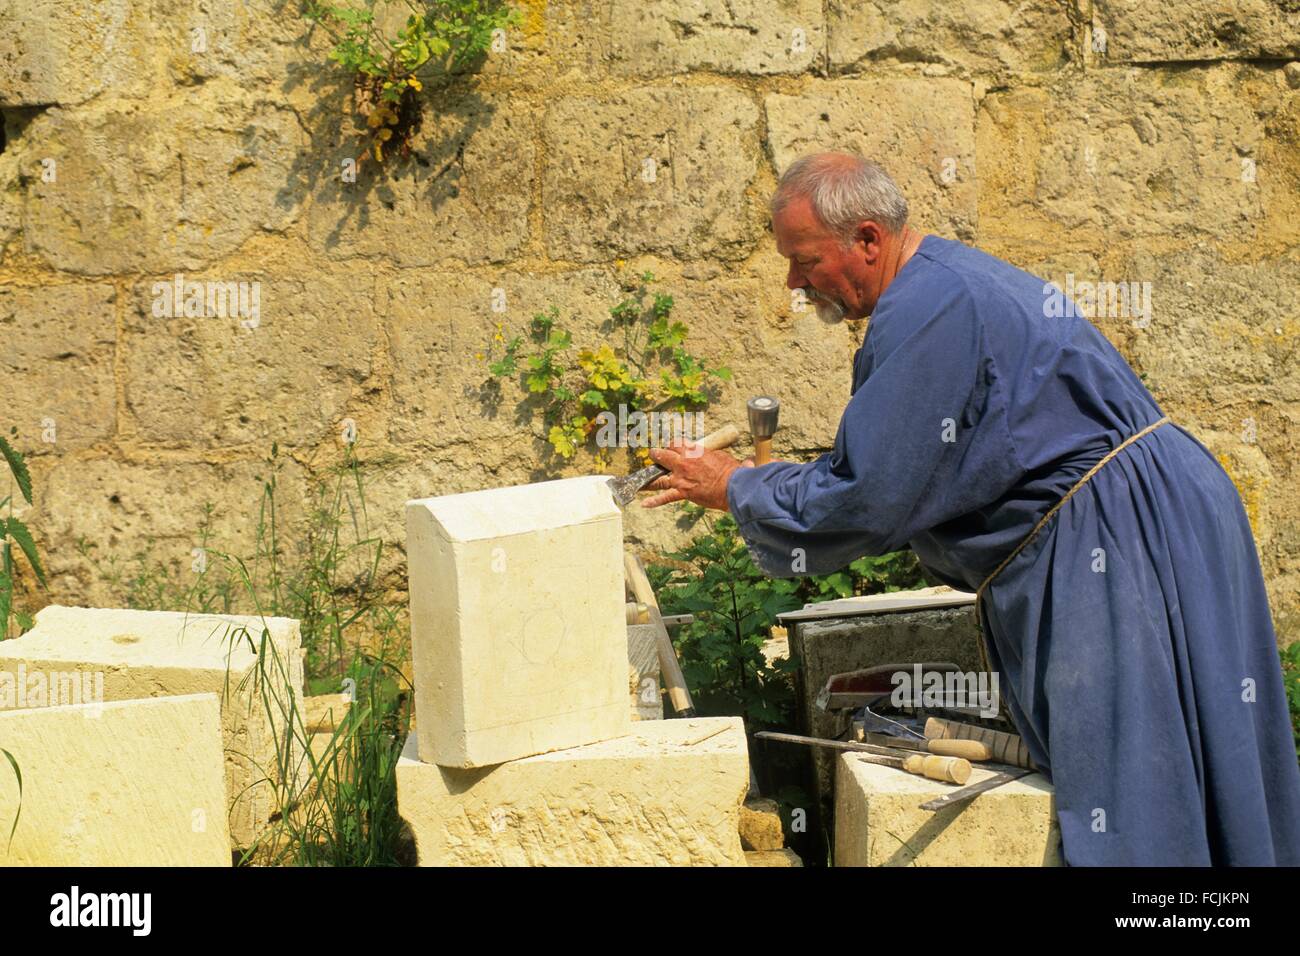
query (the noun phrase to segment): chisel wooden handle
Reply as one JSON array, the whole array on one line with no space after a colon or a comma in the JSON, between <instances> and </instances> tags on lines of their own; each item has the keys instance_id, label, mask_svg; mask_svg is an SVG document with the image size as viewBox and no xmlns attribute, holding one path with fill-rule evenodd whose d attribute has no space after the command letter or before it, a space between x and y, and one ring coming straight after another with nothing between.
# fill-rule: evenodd
<instances>
[{"instance_id":1,"label":"chisel wooden handle","mask_svg":"<svg viewBox=\"0 0 1300 956\"><path fill-rule=\"evenodd\" d=\"M1023 768L1034 768L1023 740L1020 736L941 718L928 718L924 730L925 736L932 742L939 740L975 740L987 745L995 761Z\"/></svg>"},{"instance_id":2,"label":"chisel wooden handle","mask_svg":"<svg viewBox=\"0 0 1300 956\"><path fill-rule=\"evenodd\" d=\"M696 444L707 450L720 450L734 445L740 439L740 432L734 424L728 424L698 440Z\"/></svg>"},{"instance_id":3,"label":"chisel wooden handle","mask_svg":"<svg viewBox=\"0 0 1300 956\"><path fill-rule=\"evenodd\" d=\"M629 552L625 552L624 559L625 576L627 584L637 602L646 605L651 623L656 625L656 640L659 656L661 677L668 690L671 703L675 712L680 716L694 716L694 707L670 637L664 624L653 589L639 558Z\"/></svg>"},{"instance_id":4,"label":"chisel wooden handle","mask_svg":"<svg viewBox=\"0 0 1300 956\"><path fill-rule=\"evenodd\" d=\"M938 739L928 741L926 745L929 752L936 755L958 757L971 761L986 761L992 759L992 751L988 744L977 740L949 739Z\"/></svg>"},{"instance_id":5,"label":"chisel wooden handle","mask_svg":"<svg viewBox=\"0 0 1300 956\"><path fill-rule=\"evenodd\" d=\"M933 780L961 785L965 784L969 778L971 770L970 762L958 757L916 754L903 759L903 769L910 773L926 777Z\"/></svg>"}]
</instances>

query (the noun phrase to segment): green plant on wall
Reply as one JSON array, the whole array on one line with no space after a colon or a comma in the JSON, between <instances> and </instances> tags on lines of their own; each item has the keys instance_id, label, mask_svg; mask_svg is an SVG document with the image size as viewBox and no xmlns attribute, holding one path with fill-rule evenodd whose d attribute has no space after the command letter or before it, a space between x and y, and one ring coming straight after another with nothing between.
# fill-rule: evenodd
<instances>
[{"instance_id":1,"label":"green plant on wall","mask_svg":"<svg viewBox=\"0 0 1300 956\"><path fill-rule=\"evenodd\" d=\"M686 413L700 410L716 399L720 382L731 380L728 367L711 365L686 349L688 326L672 317L673 296L650 289L657 281L653 274L645 271L620 302L611 308L598 344L575 349L572 332L558 327L559 311L554 307L532 317L527 338L519 334L507 341L500 325L492 341L478 357L487 363L493 380L517 380L526 398L540 409L548 443L559 458L572 459L582 447L592 446L600 469L609 466L617 442L604 437L615 433L621 407L624 423L636 413ZM638 440L634 426L628 443L644 464L648 459L648 446L654 443L648 431Z\"/></svg>"},{"instance_id":2,"label":"green plant on wall","mask_svg":"<svg viewBox=\"0 0 1300 956\"><path fill-rule=\"evenodd\" d=\"M357 0L348 4L302 0L301 15L326 31L334 43L329 58L354 76L356 111L364 121L362 160L370 158L381 164L394 153L406 157L423 119L422 80L469 67L504 38L504 30L521 22L520 12L497 0ZM410 8L401 27L387 30L385 24L398 22L405 8Z\"/></svg>"},{"instance_id":3,"label":"green plant on wall","mask_svg":"<svg viewBox=\"0 0 1300 956\"><path fill-rule=\"evenodd\" d=\"M0 500L0 508L5 509L5 516L0 519L0 640L10 636L11 623L16 624L19 634L31 628L33 622L30 615L17 610L14 605L17 567L15 560L15 546L21 551L42 587L46 584L45 574L29 529L13 512L15 486L29 506L32 502L31 477L22 454L15 449L9 440L0 435L0 452L6 461L10 477L9 493ZM11 428L11 436L16 435L16 429Z\"/></svg>"}]
</instances>

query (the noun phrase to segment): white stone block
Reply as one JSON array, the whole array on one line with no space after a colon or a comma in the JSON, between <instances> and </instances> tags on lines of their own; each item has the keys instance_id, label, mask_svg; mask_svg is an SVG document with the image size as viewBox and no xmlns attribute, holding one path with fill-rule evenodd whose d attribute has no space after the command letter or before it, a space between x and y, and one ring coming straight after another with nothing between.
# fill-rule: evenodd
<instances>
[{"instance_id":1,"label":"white stone block","mask_svg":"<svg viewBox=\"0 0 1300 956\"><path fill-rule=\"evenodd\" d=\"M621 511L613 501L606 477L593 476L409 501L406 505L417 734L421 759L451 767L479 767L625 735L630 729Z\"/></svg>"},{"instance_id":2,"label":"white stone block","mask_svg":"<svg viewBox=\"0 0 1300 956\"><path fill-rule=\"evenodd\" d=\"M747 743L740 717L635 722L630 736L479 769L451 769L417 760L414 734L409 740L396 770L399 810L415 837L421 866L710 865L746 865L738 831L740 810L749 782Z\"/></svg>"},{"instance_id":3,"label":"white stone block","mask_svg":"<svg viewBox=\"0 0 1300 956\"><path fill-rule=\"evenodd\" d=\"M219 702L213 693L108 703L0 711L0 747L10 753L22 774L21 792L7 760L0 756L0 866L230 866L232 861L226 817L226 789Z\"/></svg>"},{"instance_id":4,"label":"white stone block","mask_svg":"<svg viewBox=\"0 0 1300 956\"><path fill-rule=\"evenodd\" d=\"M0 710L93 700L112 701L214 692L220 701L230 811L229 828L235 846L248 846L277 808L271 781L279 780L282 761L301 777L307 765L293 736L285 756L283 709L304 696L299 623L292 619L51 606L37 613L34 628L19 638L0 642ZM267 632L265 682L257 675L264 626ZM67 699L75 689L79 700Z\"/></svg>"},{"instance_id":5,"label":"white stone block","mask_svg":"<svg viewBox=\"0 0 1300 956\"><path fill-rule=\"evenodd\" d=\"M848 752L837 759L834 849L834 866L1061 866L1059 827L1056 820L1052 787L1042 775L1034 774L1003 785L968 801L936 811L920 810L919 804L954 791L957 787L856 758ZM968 784L979 783L993 772L974 763Z\"/></svg>"}]
</instances>

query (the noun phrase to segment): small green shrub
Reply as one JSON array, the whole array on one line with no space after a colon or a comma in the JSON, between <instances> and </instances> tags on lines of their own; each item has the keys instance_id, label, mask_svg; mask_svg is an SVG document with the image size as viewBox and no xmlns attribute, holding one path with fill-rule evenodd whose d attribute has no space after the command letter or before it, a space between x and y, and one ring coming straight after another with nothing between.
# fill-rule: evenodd
<instances>
[{"instance_id":1,"label":"small green shrub","mask_svg":"<svg viewBox=\"0 0 1300 956\"><path fill-rule=\"evenodd\" d=\"M1300 639L1280 651L1281 665L1297 754L1297 758L1300 759Z\"/></svg>"},{"instance_id":2,"label":"small green shrub","mask_svg":"<svg viewBox=\"0 0 1300 956\"><path fill-rule=\"evenodd\" d=\"M602 422L616 421L619 407L625 408L625 418L652 412L682 413L702 409L718 397L718 382L731 380L728 367L712 366L686 349L687 325L672 318L673 296L650 289L658 280L647 271L625 288L626 296L609 310L609 319L600 326L599 344L574 350L572 332L558 327L559 311L555 307L533 316L528 331L529 345L521 334L507 340L502 326L478 357L487 363L495 396L499 396L500 381L517 379L525 409L540 410L548 444L559 459L572 459L583 446L593 448L598 468L604 469L612 462L614 442L601 441ZM650 435L629 449L642 465L649 462Z\"/></svg>"}]
</instances>

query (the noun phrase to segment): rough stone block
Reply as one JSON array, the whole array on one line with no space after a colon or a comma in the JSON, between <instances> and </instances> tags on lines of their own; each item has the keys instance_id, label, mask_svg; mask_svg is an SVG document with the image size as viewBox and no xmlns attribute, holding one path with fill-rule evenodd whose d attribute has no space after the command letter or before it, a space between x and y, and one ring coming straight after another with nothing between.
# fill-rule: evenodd
<instances>
[{"instance_id":1,"label":"rough stone block","mask_svg":"<svg viewBox=\"0 0 1300 956\"><path fill-rule=\"evenodd\" d=\"M353 182L345 182L339 172L324 177L308 174L313 198L307 217L307 239L316 251L338 258L362 257L408 267L468 263L501 262L521 255L530 240L528 214L533 185L535 123L532 112L507 96L491 96L477 92L443 98L427 116L412 148L419 158L402 167L402 174L379 177L362 163ZM340 172L344 161L357 159L359 137L352 117L317 132L319 152L312 156L313 165Z\"/></svg>"},{"instance_id":2,"label":"rough stone block","mask_svg":"<svg viewBox=\"0 0 1300 956\"><path fill-rule=\"evenodd\" d=\"M791 655L801 663L796 678L796 708L802 734L831 739L844 729L837 717L815 707L817 695L831 675L894 662L945 661L957 664L962 670L978 671L980 663L977 628L973 604L962 607L837 616L816 620L781 620L788 628ZM820 748L810 748L814 774L814 788L823 825L829 820L833 807L833 785L834 756ZM896 595L879 595L873 597L887 601Z\"/></svg>"},{"instance_id":3,"label":"rough stone block","mask_svg":"<svg viewBox=\"0 0 1300 956\"><path fill-rule=\"evenodd\" d=\"M660 668L656 627L652 625L627 625L627 636L629 671L629 686L631 698L631 712L635 720L659 720L664 718L664 707L660 684Z\"/></svg>"},{"instance_id":4,"label":"rough stone block","mask_svg":"<svg viewBox=\"0 0 1300 956\"><path fill-rule=\"evenodd\" d=\"M800 155L824 149L851 148L880 163L896 181L908 199L914 226L971 241L974 237L977 202L975 166L974 103L971 83L945 78L908 78L883 80L843 80L814 82L797 94L774 93L765 98L769 150L779 175Z\"/></svg>"},{"instance_id":5,"label":"rough stone block","mask_svg":"<svg viewBox=\"0 0 1300 956\"><path fill-rule=\"evenodd\" d=\"M1019 88L984 96L978 116L980 227L982 244L991 248L1096 251L1095 235L1104 230L1108 248L1140 241L1149 252L1193 242L1237 243L1253 257L1260 252L1252 243L1275 234L1294 235L1295 225L1277 221L1273 204L1294 220L1294 184L1300 162L1296 154L1294 106L1287 106L1275 70L1225 65L1169 74L1153 70L1108 70L1064 75L1050 88Z\"/></svg>"},{"instance_id":6,"label":"rough stone block","mask_svg":"<svg viewBox=\"0 0 1300 956\"><path fill-rule=\"evenodd\" d=\"M72 284L55 286L0 289L0 338L5 344L0 350L0 376L6 383L6 419L19 428L19 447L30 452L79 450L113 435L116 421L114 367L116 334L115 291L110 284Z\"/></svg>"},{"instance_id":7,"label":"rough stone block","mask_svg":"<svg viewBox=\"0 0 1300 956\"><path fill-rule=\"evenodd\" d=\"M745 851L745 865L752 867L803 867L801 859L793 850L787 849L764 851Z\"/></svg>"},{"instance_id":8,"label":"rough stone block","mask_svg":"<svg viewBox=\"0 0 1300 956\"><path fill-rule=\"evenodd\" d=\"M61 0L9 0L0 13L0 106L26 106L80 103L107 89L118 95L138 95L146 90L149 79L149 6L127 0L102 0L90 4Z\"/></svg>"},{"instance_id":9,"label":"rough stone block","mask_svg":"<svg viewBox=\"0 0 1300 956\"><path fill-rule=\"evenodd\" d=\"M79 688L82 700L113 701L207 693L216 694L220 700L226 783L230 803L229 830L234 846L247 846L276 809L271 781L278 780L283 729L280 705L287 709L291 698L301 701L303 682L298 621L290 619L50 606L37 613L33 629L16 639L0 642L0 710L67 703L65 695ZM258 675L258 656L264 626L270 632L265 666ZM296 748L283 758L300 773L304 763ZM263 691L273 699L272 714L262 700Z\"/></svg>"},{"instance_id":10,"label":"rough stone block","mask_svg":"<svg viewBox=\"0 0 1300 956\"><path fill-rule=\"evenodd\" d=\"M244 444L292 446L337 438L355 396L372 373L372 352L380 329L373 310L375 279L338 273L289 275L280 272L183 273L179 285L173 275L161 275L136 286L123 337L125 402L137 431L151 441L227 447ZM185 315L185 303L197 303L201 295L205 314ZM311 388L303 388L303 376L310 374Z\"/></svg>"},{"instance_id":11,"label":"rough stone block","mask_svg":"<svg viewBox=\"0 0 1300 956\"><path fill-rule=\"evenodd\" d=\"M140 465L111 457L83 459L56 455L36 457L32 463L34 487L41 491L25 520L36 531L53 594L81 594L87 604L114 604L122 598L77 548L78 537L86 537L95 561L104 562L110 556L126 559L146 544L156 559L173 574L192 574L195 548L201 546L200 527L204 519L203 502L213 498L217 504L210 522L212 540L233 554L248 554L254 548L262 483L267 474L265 461L206 463L163 461ZM286 527L295 527L306 510L304 471L296 462L283 456L277 479L277 519Z\"/></svg>"},{"instance_id":12,"label":"rough stone block","mask_svg":"<svg viewBox=\"0 0 1300 956\"><path fill-rule=\"evenodd\" d=\"M21 804L18 784L7 761L0 759L0 828L6 840L0 850L0 866L230 866L231 860L219 703L212 693L84 705L0 711L0 745L11 754L22 772ZM11 841L7 838L16 814L18 822Z\"/></svg>"},{"instance_id":13,"label":"rough stone block","mask_svg":"<svg viewBox=\"0 0 1300 956\"><path fill-rule=\"evenodd\" d=\"M979 0L958 4L930 3L922 4L853 0L830 0L827 8L830 62L833 69L854 70L878 64L935 64L960 75L1003 70L1044 71L1062 67L1067 60L1066 49L1071 40L1071 24L1065 5L1049 0L1033 0L1027 3L1010 0Z\"/></svg>"},{"instance_id":14,"label":"rough stone block","mask_svg":"<svg viewBox=\"0 0 1300 956\"><path fill-rule=\"evenodd\" d=\"M749 189L758 171L758 111L746 93L723 87L637 88L609 97L575 96L562 98L547 110L543 123L546 163L543 186L546 243L552 258L589 262L642 253L668 254L691 259L712 255L732 261L751 252L761 230L762 212Z\"/></svg>"},{"instance_id":15,"label":"rough stone block","mask_svg":"<svg viewBox=\"0 0 1300 956\"><path fill-rule=\"evenodd\" d=\"M1300 57L1300 7L1285 0L1185 0L1174 10L1158 0L1096 0L1093 9L1091 48L1095 59L1123 63Z\"/></svg>"},{"instance_id":16,"label":"rough stone block","mask_svg":"<svg viewBox=\"0 0 1300 956\"><path fill-rule=\"evenodd\" d=\"M753 0L614 0L609 17L610 54L616 74L653 75L694 70L761 75L803 72L820 60L824 45L822 4L816 0L792 0L779 4Z\"/></svg>"},{"instance_id":17,"label":"rough stone block","mask_svg":"<svg viewBox=\"0 0 1300 956\"><path fill-rule=\"evenodd\" d=\"M296 216L301 192L288 185L300 145L307 139L292 110L234 95L213 100L206 109L197 109L188 101L136 110L114 105L50 109L32 121L17 145L28 167L42 170L42 160L52 160L53 178L32 174L27 183L24 229L25 248L59 270L92 275L149 272L169 273L194 267L231 252L259 232L283 230ZM177 144L197 144L203 149L180 149Z\"/></svg>"},{"instance_id":18,"label":"rough stone block","mask_svg":"<svg viewBox=\"0 0 1300 956\"><path fill-rule=\"evenodd\" d=\"M418 761L414 734L408 741L397 769L399 811L414 832L421 865L550 865L745 865L738 832L738 814L748 783L748 750L740 718L702 718L690 720L643 721L633 724L631 736L476 770L455 770Z\"/></svg>"},{"instance_id":19,"label":"rough stone block","mask_svg":"<svg viewBox=\"0 0 1300 956\"><path fill-rule=\"evenodd\" d=\"M1004 785L961 804L936 811L921 810L918 805L955 789L949 785L843 754L836 759L836 811L834 833L834 866L1062 866L1059 826L1056 822L1053 790L1044 777L1037 773ZM968 783L978 783L993 773L975 766Z\"/></svg>"},{"instance_id":20,"label":"rough stone block","mask_svg":"<svg viewBox=\"0 0 1300 956\"><path fill-rule=\"evenodd\" d=\"M742 845L746 851L770 851L779 850L784 847L784 832L777 805L774 800L763 798L746 800L741 809L739 829Z\"/></svg>"},{"instance_id":21,"label":"rough stone block","mask_svg":"<svg viewBox=\"0 0 1300 956\"><path fill-rule=\"evenodd\" d=\"M630 729L621 513L610 492L607 477L592 476L409 501L407 542L418 735L421 759L451 767L478 767L621 736Z\"/></svg>"}]
</instances>

